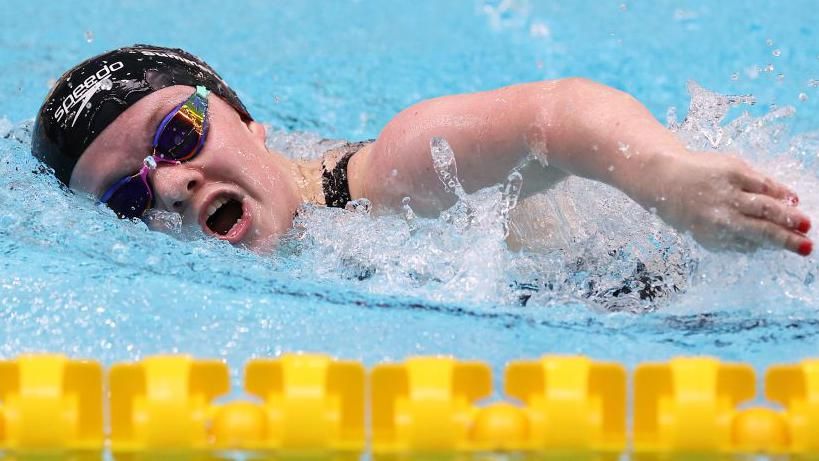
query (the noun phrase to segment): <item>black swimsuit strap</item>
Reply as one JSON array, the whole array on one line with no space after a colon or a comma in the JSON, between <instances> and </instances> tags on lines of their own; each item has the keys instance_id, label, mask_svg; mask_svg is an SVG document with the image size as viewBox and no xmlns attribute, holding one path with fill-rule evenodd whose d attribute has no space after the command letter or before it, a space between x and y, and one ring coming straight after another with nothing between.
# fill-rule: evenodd
<instances>
[{"instance_id":1,"label":"black swimsuit strap","mask_svg":"<svg viewBox=\"0 0 819 461\"><path fill-rule=\"evenodd\" d=\"M347 168L350 158L363 147L374 141L372 140L350 143L348 143L332 150L335 155L341 154L334 166L329 170L323 160L322 183L326 206L343 208L352 198L350 193L347 172Z\"/></svg>"}]
</instances>

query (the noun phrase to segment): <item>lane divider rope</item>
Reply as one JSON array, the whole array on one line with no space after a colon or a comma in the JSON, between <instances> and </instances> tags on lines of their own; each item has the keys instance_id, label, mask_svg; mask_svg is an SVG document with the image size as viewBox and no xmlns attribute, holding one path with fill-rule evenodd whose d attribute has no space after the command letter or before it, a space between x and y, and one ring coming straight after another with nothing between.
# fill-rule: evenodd
<instances>
[{"instance_id":1,"label":"lane divider rope","mask_svg":"<svg viewBox=\"0 0 819 461\"><path fill-rule=\"evenodd\" d=\"M493 395L491 370L487 363L443 357L413 357L401 363L379 363L368 372L360 362L339 360L320 354L286 354L274 359L253 359L244 367L244 390L251 398L222 402L218 398L230 392L229 368L224 362L181 355L153 356L134 363L116 363L106 372L100 363L41 353L0 362L0 451L15 453L102 452L108 449L115 457L164 452L242 450L259 452L348 454L353 459L365 451L384 458L420 453L463 454L489 452L594 453L616 457L623 452L647 456L685 454L728 455L749 453L819 456L819 359L772 367L765 372L765 405L749 407L746 403L757 397L755 372L748 364L722 362L710 357L678 357L663 363L639 363L632 375L631 425L628 414L628 373L622 364L596 361L580 356L544 356L539 359L509 362L504 372L504 401L484 402Z\"/></svg>"}]
</instances>

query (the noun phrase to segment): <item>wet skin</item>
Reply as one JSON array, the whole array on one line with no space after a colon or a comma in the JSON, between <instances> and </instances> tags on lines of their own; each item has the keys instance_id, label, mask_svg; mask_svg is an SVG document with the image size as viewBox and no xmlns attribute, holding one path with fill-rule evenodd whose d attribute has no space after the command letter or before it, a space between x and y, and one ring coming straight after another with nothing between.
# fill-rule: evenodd
<instances>
[{"instance_id":1,"label":"wet skin","mask_svg":"<svg viewBox=\"0 0 819 461\"><path fill-rule=\"evenodd\" d=\"M198 226L206 233L252 249L261 251L275 245L275 240L290 228L295 210L303 201L299 170L296 165L279 154L269 152L265 146L265 129L260 123L243 121L235 110L217 96L210 94L208 112L209 130L202 150L192 160L179 164L161 164L150 175L156 208L181 213L184 225ZM73 189L86 192L98 198L116 181L139 170L145 157L151 153L151 141L161 119L194 91L192 87L172 86L156 92L142 99L122 114L98 136L81 157L72 173L70 185ZM213 200L232 198L241 201L247 224L238 235L217 235L205 225L203 216Z\"/></svg>"},{"instance_id":2,"label":"wet skin","mask_svg":"<svg viewBox=\"0 0 819 461\"><path fill-rule=\"evenodd\" d=\"M803 255L811 254L810 219L797 208L797 194L734 156L705 152L688 152L676 136L657 122L645 107L628 94L584 79L568 79L515 85L486 92L447 96L421 102L399 113L384 127L376 142L357 153L347 167L352 198L366 197L372 201L375 212L398 210L404 197L411 196L417 213L433 216L452 205L454 197L444 188L432 165L429 143L432 137L444 137L453 148L462 182L469 192L504 182L511 169L521 167L524 197L547 189L572 174L614 186L679 230L689 233L706 248L751 251L760 247L782 248ZM266 148L264 126L254 122L245 123L228 104L211 94L208 115L211 127L203 151L191 161L176 165L161 165L150 175L158 208L181 213L184 223L197 226L212 235L202 216L214 199L229 197L241 201L249 223L241 231L218 237L260 252L269 250L290 227L296 208L304 202L323 204L320 161L296 162ZM70 186L98 197L114 182L139 170L160 119L193 92L192 87L174 86L156 92L140 100L109 125L82 155L73 172Z\"/></svg>"}]
</instances>

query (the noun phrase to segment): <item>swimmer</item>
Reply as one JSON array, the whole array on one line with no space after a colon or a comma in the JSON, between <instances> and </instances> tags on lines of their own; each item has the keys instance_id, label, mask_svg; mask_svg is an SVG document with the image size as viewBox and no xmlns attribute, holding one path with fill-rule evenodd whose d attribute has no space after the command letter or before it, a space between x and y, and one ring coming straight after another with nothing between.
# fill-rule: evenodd
<instances>
[{"instance_id":1,"label":"swimmer","mask_svg":"<svg viewBox=\"0 0 819 461\"><path fill-rule=\"evenodd\" d=\"M199 227L205 234L257 251L270 250L276 240L290 229L297 210L304 202L341 208L352 199L369 198L374 212L401 211L403 197L411 197L415 213L433 217L454 204L456 198L444 188L434 167L430 151L431 138L445 138L455 152L459 177L468 193L503 182L516 168L523 176L522 198L547 190L572 174L612 185L680 231L687 232L706 248L750 251L762 247L780 248L805 256L811 253L810 219L798 209L798 194L732 155L688 151L677 137L658 123L645 107L630 95L585 79L573 78L520 84L478 93L446 96L423 101L396 114L375 140L345 144L314 160L295 160L267 149L265 126L254 120L236 94L205 62L182 50L136 44L96 56L71 69L56 82L36 117L31 151L70 189L89 194L124 218L141 218L151 208L180 213L184 225Z\"/></svg>"}]
</instances>

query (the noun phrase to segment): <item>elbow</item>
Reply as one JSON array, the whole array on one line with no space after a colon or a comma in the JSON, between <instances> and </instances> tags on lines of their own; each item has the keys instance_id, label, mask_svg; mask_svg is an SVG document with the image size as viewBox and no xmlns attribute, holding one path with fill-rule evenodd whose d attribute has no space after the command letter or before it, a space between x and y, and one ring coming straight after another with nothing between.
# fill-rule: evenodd
<instances>
[{"instance_id":1,"label":"elbow","mask_svg":"<svg viewBox=\"0 0 819 461\"><path fill-rule=\"evenodd\" d=\"M555 81L556 87L554 93L554 107L564 116L582 116L598 114L601 110L605 112L617 109L642 108L642 104L631 95L625 92L586 78L578 77L570 77Z\"/></svg>"}]
</instances>

